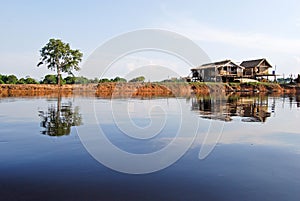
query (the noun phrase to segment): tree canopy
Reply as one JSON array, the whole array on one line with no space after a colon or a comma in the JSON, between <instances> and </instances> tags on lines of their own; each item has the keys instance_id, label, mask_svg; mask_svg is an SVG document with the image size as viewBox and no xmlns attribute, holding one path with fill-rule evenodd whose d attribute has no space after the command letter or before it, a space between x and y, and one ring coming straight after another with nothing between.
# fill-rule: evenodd
<instances>
[{"instance_id":1,"label":"tree canopy","mask_svg":"<svg viewBox=\"0 0 300 201\"><path fill-rule=\"evenodd\" d=\"M57 75L57 84L61 85L61 73L67 73L71 75L73 75L72 71L75 70L77 71L80 70L79 64L82 60L82 58L83 54L77 49L75 50L71 49L69 44L63 42L59 39L50 39L48 43L40 50L40 54L41 56L40 61L37 66L44 65L46 65L48 69L56 71Z\"/></svg>"}]
</instances>

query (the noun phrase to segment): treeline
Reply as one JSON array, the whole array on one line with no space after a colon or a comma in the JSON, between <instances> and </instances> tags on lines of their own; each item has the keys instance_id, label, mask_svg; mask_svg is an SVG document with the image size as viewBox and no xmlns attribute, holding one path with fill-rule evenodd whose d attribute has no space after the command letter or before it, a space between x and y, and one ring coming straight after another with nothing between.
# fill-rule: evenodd
<instances>
[{"instance_id":1,"label":"treeline","mask_svg":"<svg viewBox=\"0 0 300 201\"><path fill-rule=\"evenodd\" d=\"M0 73L0 84L38 84L39 82L32 78L28 76L27 77L18 79L15 75L1 75Z\"/></svg>"},{"instance_id":2,"label":"treeline","mask_svg":"<svg viewBox=\"0 0 300 201\"><path fill-rule=\"evenodd\" d=\"M97 78L91 79L81 76L78 77L74 76L68 76L64 78L61 77L61 84L86 84L112 82L144 82L145 78L142 76L137 77L132 79L128 81L124 78L118 76L114 78L110 79L106 78L100 79ZM56 75L54 75L50 74L45 76L42 80L38 81L28 76L27 77L18 79L15 75L1 75L0 73L0 84L57 84L58 80Z\"/></svg>"}]
</instances>

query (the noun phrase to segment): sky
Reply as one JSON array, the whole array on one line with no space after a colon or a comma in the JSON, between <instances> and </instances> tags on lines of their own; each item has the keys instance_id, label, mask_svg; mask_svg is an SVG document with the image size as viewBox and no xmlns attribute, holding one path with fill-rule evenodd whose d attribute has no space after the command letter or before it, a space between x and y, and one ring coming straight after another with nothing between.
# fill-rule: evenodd
<instances>
[{"instance_id":1,"label":"sky","mask_svg":"<svg viewBox=\"0 0 300 201\"><path fill-rule=\"evenodd\" d=\"M39 60L39 50L47 43L50 38L58 38L70 44L72 48L80 50L84 53L82 67L92 53L102 44L118 35L136 30L153 28L166 30L180 34L195 42L209 57L211 61L230 59L237 62L249 59L266 58L276 69L276 73L282 75L296 74L300 73L300 0L287 0L283 1L275 0L266 1L257 0L245 1L231 0L227 1L177 0L129 0L123 1L119 0L105 1L97 0L73 1L61 0L43 1L35 0L19 1L15 0L5 1L0 0L0 74L14 74L20 77L30 76L39 80L46 74L55 73L44 67L35 67ZM130 55L118 64L121 71L110 72L107 77L124 76L134 67L156 65L165 66L174 66L175 71L182 76L189 74L190 67L174 59L170 59L169 56L145 53L138 53ZM94 77L100 77L95 71Z\"/></svg>"}]
</instances>

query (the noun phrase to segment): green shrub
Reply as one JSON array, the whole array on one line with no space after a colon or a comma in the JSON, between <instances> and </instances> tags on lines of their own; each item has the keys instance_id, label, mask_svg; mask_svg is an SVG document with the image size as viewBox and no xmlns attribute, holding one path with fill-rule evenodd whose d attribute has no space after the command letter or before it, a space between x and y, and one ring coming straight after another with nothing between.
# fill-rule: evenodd
<instances>
[{"instance_id":1,"label":"green shrub","mask_svg":"<svg viewBox=\"0 0 300 201\"><path fill-rule=\"evenodd\" d=\"M101 79L100 78L99 83L111 82L109 79L105 78Z\"/></svg>"},{"instance_id":2,"label":"green shrub","mask_svg":"<svg viewBox=\"0 0 300 201\"><path fill-rule=\"evenodd\" d=\"M14 75L11 75L7 76L7 79L6 84L16 84L18 82L18 78Z\"/></svg>"},{"instance_id":3,"label":"green shrub","mask_svg":"<svg viewBox=\"0 0 300 201\"><path fill-rule=\"evenodd\" d=\"M50 75L46 75L41 83L44 84L57 84L57 76L56 75L52 75L48 74Z\"/></svg>"}]
</instances>

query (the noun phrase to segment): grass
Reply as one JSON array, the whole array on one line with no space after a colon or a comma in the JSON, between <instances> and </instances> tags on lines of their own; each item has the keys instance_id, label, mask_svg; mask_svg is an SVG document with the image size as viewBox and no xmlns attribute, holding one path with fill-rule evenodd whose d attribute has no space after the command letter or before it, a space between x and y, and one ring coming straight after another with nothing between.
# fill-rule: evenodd
<instances>
[{"instance_id":1,"label":"grass","mask_svg":"<svg viewBox=\"0 0 300 201\"><path fill-rule=\"evenodd\" d=\"M228 84L231 85L229 86L235 87L243 85L250 86L257 86L255 87L260 86L264 86L268 87L272 86L276 86L278 85L277 83L267 82L255 82L239 83L232 82Z\"/></svg>"}]
</instances>

